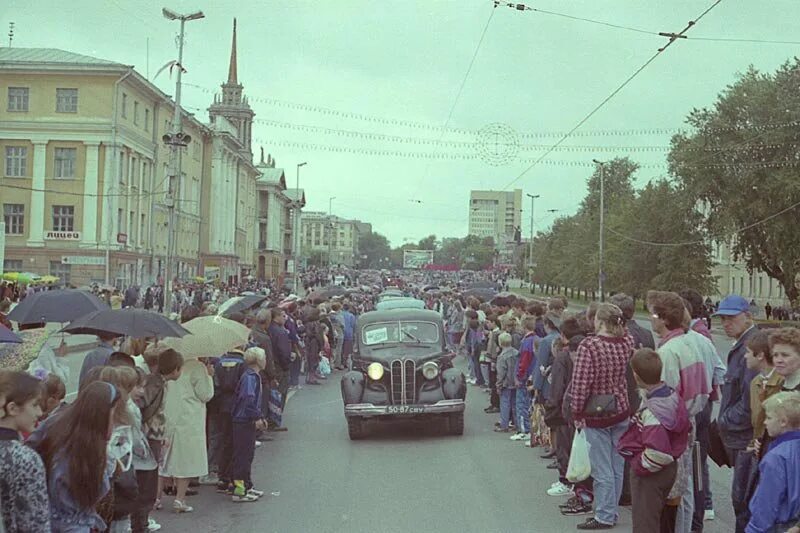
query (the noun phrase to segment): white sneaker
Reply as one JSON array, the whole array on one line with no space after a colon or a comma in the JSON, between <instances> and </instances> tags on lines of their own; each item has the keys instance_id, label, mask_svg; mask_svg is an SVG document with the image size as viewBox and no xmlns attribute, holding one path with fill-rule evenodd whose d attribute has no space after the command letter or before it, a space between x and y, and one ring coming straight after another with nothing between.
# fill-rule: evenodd
<instances>
[{"instance_id":1,"label":"white sneaker","mask_svg":"<svg viewBox=\"0 0 800 533\"><path fill-rule=\"evenodd\" d=\"M556 485L552 486L546 491L548 495L553 496L563 496L570 495L570 496L574 494L573 488L558 481Z\"/></svg>"},{"instance_id":2,"label":"white sneaker","mask_svg":"<svg viewBox=\"0 0 800 533\"><path fill-rule=\"evenodd\" d=\"M255 447L257 448L261 446L262 444L262 442L258 441L257 439L255 442Z\"/></svg>"},{"instance_id":3,"label":"white sneaker","mask_svg":"<svg viewBox=\"0 0 800 533\"><path fill-rule=\"evenodd\" d=\"M715 518L715 511L712 509L708 510L705 510L704 515L704 521L713 521Z\"/></svg>"},{"instance_id":4,"label":"white sneaker","mask_svg":"<svg viewBox=\"0 0 800 533\"><path fill-rule=\"evenodd\" d=\"M240 496L232 495L232 501L237 503L254 502L258 500L258 497L249 493L245 493L247 494Z\"/></svg>"},{"instance_id":5,"label":"white sneaker","mask_svg":"<svg viewBox=\"0 0 800 533\"><path fill-rule=\"evenodd\" d=\"M219 476L215 473L210 473L209 475L203 476L199 478L199 483L202 485L217 485L219 482Z\"/></svg>"},{"instance_id":6,"label":"white sneaker","mask_svg":"<svg viewBox=\"0 0 800 533\"><path fill-rule=\"evenodd\" d=\"M550 487L551 488L561 485L563 484L559 481L555 481L557 482L552 483Z\"/></svg>"},{"instance_id":7,"label":"white sneaker","mask_svg":"<svg viewBox=\"0 0 800 533\"><path fill-rule=\"evenodd\" d=\"M515 433L517 434L511 436L509 440L516 441L521 441L526 439L530 439L530 434L528 433Z\"/></svg>"},{"instance_id":8,"label":"white sneaker","mask_svg":"<svg viewBox=\"0 0 800 533\"><path fill-rule=\"evenodd\" d=\"M161 525L157 523L154 519L150 518L149 517L148 530L148 531L152 532L159 531L162 527Z\"/></svg>"},{"instance_id":9,"label":"white sneaker","mask_svg":"<svg viewBox=\"0 0 800 533\"><path fill-rule=\"evenodd\" d=\"M247 494L250 494L255 496L258 498L262 497L264 495L264 491L259 490L252 488L247 491Z\"/></svg>"}]
</instances>

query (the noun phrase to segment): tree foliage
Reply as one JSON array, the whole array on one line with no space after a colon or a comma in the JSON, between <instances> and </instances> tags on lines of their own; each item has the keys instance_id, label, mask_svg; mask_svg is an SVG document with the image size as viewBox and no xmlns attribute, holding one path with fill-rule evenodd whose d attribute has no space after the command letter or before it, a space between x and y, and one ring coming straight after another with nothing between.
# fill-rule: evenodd
<instances>
[{"instance_id":1,"label":"tree foliage","mask_svg":"<svg viewBox=\"0 0 800 533\"><path fill-rule=\"evenodd\" d=\"M670 170L687 195L700 201L704 206L703 224L711 236L730 245L735 258L744 261L749 272L760 270L779 282L790 299L796 303L798 299L797 277L800 273L800 232L796 231L799 208L793 208L773 218L769 218L780 211L800 203L800 181L797 177L799 163L800 119L800 61L796 58L782 65L774 74L761 73L752 67L722 91L711 108L694 109L686 119L695 131L674 136L669 157Z\"/></svg>"},{"instance_id":2,"label":"tree foliage","mask_svg":"<svg viewBox=\"0 0 800 533\"><path fill-rule=\"evenodd\" d=\"M391 249L388 239L383 235L374 231L359 238L359 253L363 256L367 257L360 262L364 268L378 268L386 265L385 258L390 257Z\"/></svg>"},{"instance_id":3,"label":"tree foliage","mask_svg":"<svg viewBox=\"0 0 800 533\"><path fill-rule=\"evenodd\" d=\"M637 165L626 158L618 158L605 164L603 169L604 193L605 237L604 267L606 291L623 292L642 298L648 289L666 289L675 290L691 287L707 294L712 287L710 252L707 245L701 244L685 247L661 246L656 243L702 241L703 235L699 228L700 218L693 201L674 185L665 180L651 182L638 192L633 185ZM539 232L534 241L534 281L572 289L593 290L598 288L599 269L600 165L587 180L587 192L576 215L558 218L548 232Z\"/></svg>"}]
</instances>

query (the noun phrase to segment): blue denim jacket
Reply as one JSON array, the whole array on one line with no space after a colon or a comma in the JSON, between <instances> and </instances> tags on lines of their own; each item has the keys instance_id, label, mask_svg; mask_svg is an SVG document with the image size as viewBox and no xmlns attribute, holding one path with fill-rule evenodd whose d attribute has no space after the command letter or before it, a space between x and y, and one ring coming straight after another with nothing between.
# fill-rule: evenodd
<instances>
[{"instance_id":1,"label":"blue denim jacket","mask_svg":"<svg viewBox=\"0 0 800 533\"><path fill-rule=\"evenodd\" d=\"M87 509L80 508L71 496L68 484L68 475L69 463L68 458L62 454L55 459L48 476L48 490L50 505L50 519L53 533L88 533L93 529L105 530L106 524L93 508ZM108 458L105 471L101 483L101 498L105 496L110 489L112 476L116 466L116 460Z\"/></svg>"},{"instance_id":2,"label":"blue denim jacket","mask_svg":"<svg viewBox=\"0 0 800 533\"><path fill-rule=\"evenodd\" d=\"M753 436L750 408L750 383L759 371L748 370L745 359L746 345L750 337L757 332L757 327L752 327L739 338L730 351L728 357L728 365L722 388L722 395L718 418L718 424L723 441L726 447L733 450L742 450L746 448Z\"/></svg>"}]
</instances>

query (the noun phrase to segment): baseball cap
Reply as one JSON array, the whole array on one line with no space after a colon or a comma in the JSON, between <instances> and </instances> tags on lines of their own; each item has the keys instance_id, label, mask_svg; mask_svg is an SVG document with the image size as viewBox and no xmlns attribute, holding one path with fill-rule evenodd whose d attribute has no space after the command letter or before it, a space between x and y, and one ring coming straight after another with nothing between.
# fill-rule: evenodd
<instances>
[{"instance_id":1,"label":"baseball cap","mask_svg":"<svg viewBox=\"0 0 800 533\"><path fill-rule=\"evenodd\" d=\"M737 295L729 295L720 302L718 310L714 314L714 316L734 316L744 312L750 312L750 306L747 300L741 296Z\"/></svg>"}]
</instances>

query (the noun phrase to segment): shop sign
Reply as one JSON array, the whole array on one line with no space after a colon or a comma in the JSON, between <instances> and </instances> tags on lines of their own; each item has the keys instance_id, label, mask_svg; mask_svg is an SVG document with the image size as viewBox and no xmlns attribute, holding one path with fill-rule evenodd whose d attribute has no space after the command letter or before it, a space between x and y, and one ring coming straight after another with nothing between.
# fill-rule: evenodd
<instances>
[{"instance_id":1,"label":"shop sign","mask_svg":"<svg viewBox=\"0 0 800 533\"><path fill-rule=\"evenodd\" d=\"M81 239L81 235L80 232L70 231L46 231L44 237L45 239L50 240L62 240L77 241Z\"/></svg>"}]
</instances>

